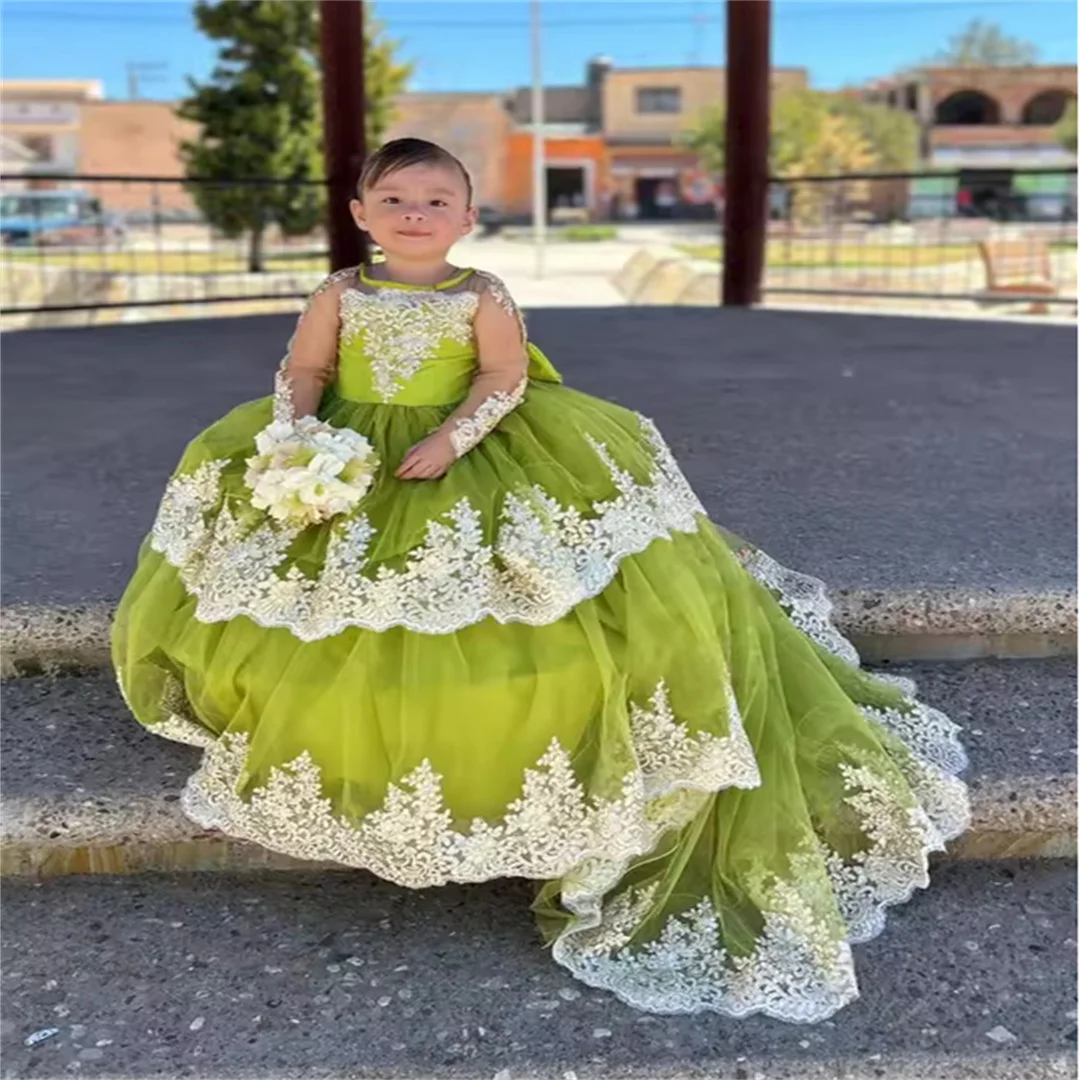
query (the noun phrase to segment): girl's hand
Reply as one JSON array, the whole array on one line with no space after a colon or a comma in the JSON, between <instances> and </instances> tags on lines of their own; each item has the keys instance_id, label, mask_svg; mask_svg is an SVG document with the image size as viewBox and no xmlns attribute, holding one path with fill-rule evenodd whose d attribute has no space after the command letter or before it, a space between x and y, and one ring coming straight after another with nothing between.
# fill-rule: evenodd
<instances>
[{"instance_id":1,"label":"girl's hand","mask_svg":"<svg viewBox=\"0 0 1080 1080\"><path fill-rule=\"evenodd\" d=\"M445 474L457 458L448 434L440 430L434 433L413 447L407 452L395 474L398 479L413 480L436 479Z\"/></svg>"}]
</instances>

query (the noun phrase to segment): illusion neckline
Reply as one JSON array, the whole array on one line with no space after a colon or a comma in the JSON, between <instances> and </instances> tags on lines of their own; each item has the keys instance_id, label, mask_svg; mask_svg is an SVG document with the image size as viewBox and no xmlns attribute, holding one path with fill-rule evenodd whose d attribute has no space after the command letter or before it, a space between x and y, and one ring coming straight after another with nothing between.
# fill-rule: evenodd
<instances>
[{"instance_id":1,"label":"illusion neckline","mask_svg":"<svg viewBox=\"0 0 1080 1080\"><path fill-rule=\"evenodd\" d=\"M449 277L440 282L432 284L413 284L369 277L367 265L360 266L359 278L364 284L375 287L388 288L417 291L440 291L454 286L461 283L474 272L471 268L457 270Z\"/></svg>"}]
</instances>

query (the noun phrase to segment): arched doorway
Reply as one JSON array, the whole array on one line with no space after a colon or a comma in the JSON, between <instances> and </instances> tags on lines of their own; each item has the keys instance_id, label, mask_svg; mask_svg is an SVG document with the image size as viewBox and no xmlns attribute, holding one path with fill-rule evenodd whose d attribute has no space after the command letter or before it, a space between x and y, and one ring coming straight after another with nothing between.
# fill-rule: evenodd
<instances>
[{"instance_id":1,"label":"arched doorway","mask_svg":"<svg viewBox=\"0 0 1080 1080\"><path fill-rule=\"evenodd\" d=\"M952 94L940 102L935 109L935 120L937 124L959 126L992 125L1001 123L1001 112L998 101L980 91L964 90Z\"/></svg>"},{"instance_id":2,"label":"arched doorway","mask_svg":"<svg viewBox=\"0 0 1080 1080\"><path fill-rule=\"evenodd\" d=\"M1049 126L1057 124L1061 119L1069 103L1075 96L1067 91L1055 89L1051 89L1039 93L1028 101L1022 110L1022 122L1026 125Z\"/></svg>"}]
</instances>

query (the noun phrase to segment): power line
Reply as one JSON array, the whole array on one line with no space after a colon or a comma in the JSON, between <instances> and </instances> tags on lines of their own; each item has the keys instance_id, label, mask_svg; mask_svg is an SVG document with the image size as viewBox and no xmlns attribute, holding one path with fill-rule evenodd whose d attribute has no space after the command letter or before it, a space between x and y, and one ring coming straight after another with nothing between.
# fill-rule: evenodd
<instances>
[{"instance_id":1,"label":"power line","mask_svg":"<svg viewBox=\"0 0 1080 1080\"><path fill-rule=\"evenodd\" d=\"M128 85L128 95L130 100L139 99L141 87L148 82L160 82L168 80L166 74L170 65L164 62L128 62L126 66Z\"/></svg>"},{"instance_id":2,"label":"power line","mask_svg":"<svg viewBox=\"0 0 1080 1080\"><path fill-rule=\"evenodd\" d=\"M785 9L777 13L777 24L809 20L819 21L838 16L849 22L882 16L907 15L928 10L973 10L973 0L877 0L873 5L856 7L850 2L823 9ZM180 21L191 24L190 12L176 11L172 17L137 9L127 12L48 8L43 5L30 9L17 8L4 12L4 19L54 23L58 21L155 25L175 25ZM550 18L545 20L545 31L563 29L688 25L700 29L708 24L723 25L724 14L686 14L628 15L623 7L616 23L609 18ZM453 20L395 19L386 21L389 32L412 29L467 30L528 30L528 20L466 19Z\"/></svg>"}]
</instances>

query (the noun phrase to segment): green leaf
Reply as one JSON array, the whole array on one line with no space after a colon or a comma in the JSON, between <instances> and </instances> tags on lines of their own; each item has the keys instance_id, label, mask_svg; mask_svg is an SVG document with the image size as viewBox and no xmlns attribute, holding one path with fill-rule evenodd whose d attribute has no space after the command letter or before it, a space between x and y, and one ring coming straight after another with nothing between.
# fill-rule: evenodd
<instances>
[{"instance_id":1,"label":"green leaf","mask_svg":"<svg viewBox=\"0 0 1080 1080\"><path fill-rule=\"evenodd\" d=\"M262 270L262 234L272 225L288 236L309 234L324 218L326 193L322 184L323 166L318 4L313 0L200 0L194 5L197 27L220 46L215 66L206 82L190 81L190 94L177 109L180 116L199 126L198 137L182 145L181 154L187 176L221 181L187 185L191 196L210 224L228 238L251 237L250 270ZM392 118L393 103L411 76L411 66L395 61L397 43L384 39L379 24L368 22L365 28L366 140L370 149L377 145ZM280 184L237 185L240 180L278 180Z\"/></svg>"}]
</instances>

